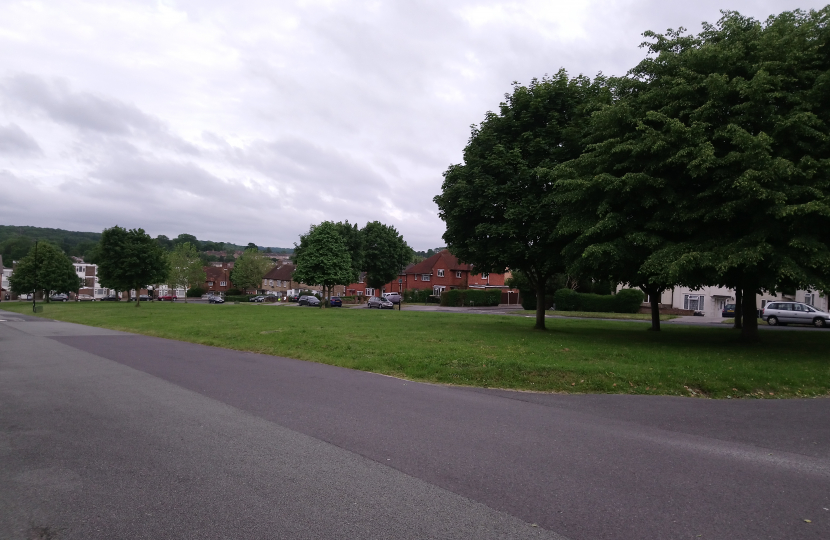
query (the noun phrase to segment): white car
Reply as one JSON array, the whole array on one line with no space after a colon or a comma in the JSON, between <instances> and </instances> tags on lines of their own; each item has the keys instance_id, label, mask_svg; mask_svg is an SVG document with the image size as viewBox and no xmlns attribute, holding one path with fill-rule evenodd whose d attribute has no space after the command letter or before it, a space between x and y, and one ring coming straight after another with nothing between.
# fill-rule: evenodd
<instances>
[{"instance_id":1,"label":"white car","mask_svg":"<svg viewBox=\"0 0 830 540\"><path fill-rule=\"evenodd\" d=\"M827 327L830 323L830 314L803 303L795 302L771 302L765 306L760 317L772 326L791 324L800 324L811 325L821 328Z\"/></svg>"}]
</instances>

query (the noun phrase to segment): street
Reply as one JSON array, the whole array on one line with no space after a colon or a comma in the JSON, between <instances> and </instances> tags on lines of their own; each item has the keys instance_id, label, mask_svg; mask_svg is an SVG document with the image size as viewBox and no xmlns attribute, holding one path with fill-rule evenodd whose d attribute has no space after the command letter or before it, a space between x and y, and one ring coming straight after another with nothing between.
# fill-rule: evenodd
<instances>
[{"instance_id":1,"label":"street","mask_svg":"<svg viewBox=\"0 0 830 540\"><path fill-rule=\"evenodd\" d=\"M0 311L0 538L534 538L571 539L670 538L830 538L830 400L714 400L653 396L545 394L431 385L298 360L221 349L53 321Z\"/></svg>"}]
</instances>

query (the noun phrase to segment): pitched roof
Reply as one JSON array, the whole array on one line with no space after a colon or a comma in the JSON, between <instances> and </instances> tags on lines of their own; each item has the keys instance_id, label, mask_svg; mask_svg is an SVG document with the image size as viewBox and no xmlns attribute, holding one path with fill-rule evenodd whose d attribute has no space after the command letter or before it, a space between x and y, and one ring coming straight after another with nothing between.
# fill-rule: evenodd
<instances>
[{"instance_id":1,"label":"pitched roof","mask_svg":"<svg viewBox=\"0 0 830 540\"><path fill-rule=\"evenodd\" d=\"M293 274L296 267L291 263L287 263L280 266L277 266L273 268L263 276L263 279L268 279L288 281L293 280Z\"/></svg>"},{"instance_id":2,"label":"pitched roof","mask_svg":"<svg viewBox=\"0 0 830 540\"><path fill-rule=\"evenodd\" d=\"M470 265L459 262L458 259L447 250L444 250L406 269L405 274L423 274L430 273L439 261L442 257L451 271L461 270L468 271L470 270Z\"/></svg>"},{"instance_id":3,"label":"pitched roof","mask_svg":"<svg viewBox=\"0 0 830 540\"><path fill-rule=\"evenodd\" d=\"M224 277L224 279L228 279L228 270L220 267L207 266L203 268L206 274L206 281L221 281Z\"/></svg>"}]
</instances>

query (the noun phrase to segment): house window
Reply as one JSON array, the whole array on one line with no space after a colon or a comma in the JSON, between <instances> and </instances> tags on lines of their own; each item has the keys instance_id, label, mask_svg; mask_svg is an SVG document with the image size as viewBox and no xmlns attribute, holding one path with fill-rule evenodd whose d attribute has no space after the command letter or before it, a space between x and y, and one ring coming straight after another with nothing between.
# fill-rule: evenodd
<instances>
[{"instance_id":1,"label":"house window","mask_svg":"<svg viewBox=\"0 0 830 540\"><path fill-rule=\"evenodd\" d=\"M269 278L269 286L273 287L273 280L270 280Z\"/></svg>"},{"instance_id":2,"label":"house window","mask_svg":"<svg viewBox=\"0 0 830 540\"><path fill-rule=\"evenodd\" d=\"M439 286L437 285L433 287L433 295L438 296L439 296L443 293L446 288L445 286Z\"/></svg>"},{"instance_id":3,"label":"house window","mask_svg":"<svg viewBox=\"0 0 830 540\"><path fill-rule=\"evenodd\" d=\"M489 278L489 274L487 273L482 273L481 275L482 279L487 280Z\"/></svg>"},{"instance_id":4,"label":"house window","mask_svg":"<svg viewBox=\"0 0 830 540\"><path fill-rule=\"evenodd\" d=\"M360 276L359 279L358 283L364 283L363 276Z\"/></svg>"},{"instance_id":5,"label":"house window","mask_svg":"<svg viewBox=\"0 0 830 540\"><path fill-rule=\"evenodd\" d=\"M690 295L686 294L684 297L684 309L699 311L704 309L704 295Z\"/></svg>"},{"instance_id":6,"label":"house window","mask_svg":"<svg viewBox=\"0 0 830 540\"><path fill-rule=\"evenodd\" d=\"M456 278L461 278L462 276L462 272L460 271L456 271Z\"/></svg>"},{"instance_id":7,"label":"house window","mask_svg":"<svg viewBox=\"0 0 830 540\"><path fill-rule=\"evenodd\" d=\"M220 286L226 286L226 282L225 281L221 281L220 284Z\"/></svg>"},{"instance_id":8,"label":"house window","mask_svg":"<svg viewBox=\"0 0 830 540\"><path fill-rule=\"evenodd\" d=\"M806 293L804 303L808 304L808 305L812 306L814 305L815 297L813 293Z\"/></svg>"},{"instance_id":9,"label":"house window","mask_svg":"<svg viewBox=\"0 0 830 540\"><path fill-rule=\"evenodd\" d=\"M213 286L214 284L214 282L213 281L209 281L208 284L209 286Z\"/></svg>"},{"instance_id":10,"label":"house window","mask_svg":"<svg viewBox=\"0 0 830 540\"><path fill-rule=\"evenodd\" d=\"M372 288L366 288L365 291L365 295L368 296L374 296L374 294L375 290Z\"/></svg>"},{"instance_id":11,"label":"house window","mask_svg":"<svg viewBox=\"0 0 830 540\"><path fill-rule=\"evenodd\" d=\"M438 269L437 272L437 276L440 277L444 277L444 269Z\"/></svg>"},{"instance_id":12,"label":"house window","mask_svg":"<svg viewBox=\"0 0 830 540\"><path fill-rule=\"evenodd\" d=\"M416 275L414 275L414 281L418 281L418 276Z\"/></svg>"},{"instance_id":13,"label":"house window","mask_svg":"<svg viewBox=\"0 0 830 540\"><path fill-rule=\"evenodd\" d=\"M422 277L422 281L430 281L430 275L428 274L423 274Z\"/></svg>"},{"instance_id":14,"label":"house window","mask_svg":"<svg viewBox=\"0 0 830 540\"><path fill-rule=\"evenodd\" d=\"M402 278L399 278L398 281L399 284L402 283Z\"/></svg>"}]
</instances>

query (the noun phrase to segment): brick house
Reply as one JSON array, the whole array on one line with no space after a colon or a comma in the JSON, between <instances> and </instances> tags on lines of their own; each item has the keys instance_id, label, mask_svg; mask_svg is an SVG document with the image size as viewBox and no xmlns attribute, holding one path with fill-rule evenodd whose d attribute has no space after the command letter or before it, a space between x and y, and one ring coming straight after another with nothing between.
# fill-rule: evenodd
<instances>
[{"instance_id":1,"label":"brick house","mask_svg":"<svg viewBox=\"0 0 830 540\"><path fill-rule=\"evenodd\" d=\"M226 262L220 266L209 266L203 267L206 274L206 280L203 285L203 289L209 292L219 292L223 293L234 287L230 279L230 274L231 268Z\"/></svg>"},{"instance_id":2,"label":"brick house","mask_svg":"<svg viewBox=\"0 0 830 540\"><path fill-rule=\"evenodd\" d=\"M301 290L310 290L322 293L322 286L313 286L295 281L292 276L297 266L289 262L273 268L263 276L261 290L264 294L273 295L284 298L289 295L296 294ZM343 286L336 286L332 288L332 295L342 294Z\"/></svg>"}]
</instances>

